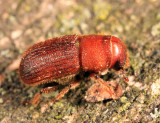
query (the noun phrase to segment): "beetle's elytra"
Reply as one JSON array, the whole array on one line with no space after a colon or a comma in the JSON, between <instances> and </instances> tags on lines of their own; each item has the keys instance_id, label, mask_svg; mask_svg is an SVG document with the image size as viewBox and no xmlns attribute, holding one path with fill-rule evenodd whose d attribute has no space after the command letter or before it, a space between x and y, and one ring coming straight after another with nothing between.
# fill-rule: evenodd
<instances>
[{"instance_id":1,"label":"beetle's elytra","mask_svg":"<svg viewBox=\"0 0 160 123\"><path fill-rule=\"evenodd\" d=\"M128 67L129 63L128 62L128 58L127 49L125 45L119 38L109 35L69 35L60 37L49 39L43 42L35 44L28 49L23 55L20 65L19 71L22 82L28 85L35 85L42 84L50 82L55 82L59 84L69 84L70 88L62 90L61 96L57 97L54 100L60 99L68 90L74 88L75 85L79 85L79 81L76 81L75 76L84 71L88 71L92 73L91 78L98 82L106 88L106 92L111 96L107 96L114 99L118 98L121 94L117 95L121 90L121 86L119 84L117 91L114 86L108 85L103 84L102 80L96 76L104 74L107 70L112 68L116 70L124 70L124 68ZM39 95L43 93L47 93L56 88L53 86L42 90ZM36 103L40 96L36 96L30 103ZM95 89L97 84L94 85L94 90L99 90L99 88ZM116 85L115 83L112 85Z\"/></svg>"}]
</instances>

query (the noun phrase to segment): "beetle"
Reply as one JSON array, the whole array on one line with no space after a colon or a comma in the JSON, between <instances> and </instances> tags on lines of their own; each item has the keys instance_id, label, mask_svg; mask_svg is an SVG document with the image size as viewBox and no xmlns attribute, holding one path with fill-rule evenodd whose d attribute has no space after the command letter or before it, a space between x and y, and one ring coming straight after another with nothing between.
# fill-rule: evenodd
<instances>
[{"instance_id":1,"label":"beetle","mask_svg":"<svg viewBox=\"0 0 160 123\"><path fill-rule=\"evenodd\" d=\"M70 89L74 89L80 85L80 81L76 80L76 76L84 72L89 72L91 76L89 76L92 80L96 82L87 92L86 100L90 102L94 102L101 101L105 99L118 99L122 94L122 89L121 85L116 82L107 82L100 78L100 75L105 75L109 69L114 69L117 71L122 71L124 74L124 69L128 67L129 63L127 49L124 43L118 38L114 36L108 35L65 35L67 36L58 37L46 40L46 41L35 44L25 51L23 55L21 60L19 69L20 77L21 81L27 85L31 86L43 84L52 82L56 82L58 84L51 86L47 87L43 89L38 93L34 97L28 104L36 104L40 98L42 94L51 92L57 89L58 85L68 85L52 100L46 104L46 108L50 104L63 97ZM124 77L126 81L128 79Z\"/></svg>"}]
</instances>

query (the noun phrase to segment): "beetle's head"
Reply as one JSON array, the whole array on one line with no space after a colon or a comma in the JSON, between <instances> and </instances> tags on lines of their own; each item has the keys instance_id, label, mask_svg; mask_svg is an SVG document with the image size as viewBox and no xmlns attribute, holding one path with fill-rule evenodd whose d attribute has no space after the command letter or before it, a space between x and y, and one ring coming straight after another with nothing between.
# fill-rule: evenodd
<instances>
[{"instance_id":1,"label":"beetle's head","mask_svg":"<svg viewBox=\"0 0 160 123\"><path fill-rule=\"evenodd\" d=\"M129 67L129 63L128 58L127 49L124 43L119 39L113 36L112 36L110 40L111 40L111 53L112 55L110 68L112 68L116 70L119 70Z\"/></svg>"}]
</instances>

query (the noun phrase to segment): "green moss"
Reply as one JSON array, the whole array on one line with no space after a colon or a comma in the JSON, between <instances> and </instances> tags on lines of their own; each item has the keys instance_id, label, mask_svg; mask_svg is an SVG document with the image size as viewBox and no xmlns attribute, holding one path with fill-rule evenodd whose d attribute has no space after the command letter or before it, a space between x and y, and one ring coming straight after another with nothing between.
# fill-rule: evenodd
<instances>
[{"instance_id":1,"label":"green moss","mask_svg":"<svg viewBox=\"0 0 160 123\"><path fill-rule=\"evenodd\" d=\"M127 97L124 96L120 98L120 100L122 103L126 103L127 101Z\"/></svg>"},{"instance_id":2,"label":"green moss","mask_svg":"<svg viewBox=\"0 0 160 123\"><path fill-rule=\"evenodd\" d=\"M131 104L130 102L126 102L122 107L119 107L118 112L121 112L127 110Z\"/></svg>"}]
</instances>

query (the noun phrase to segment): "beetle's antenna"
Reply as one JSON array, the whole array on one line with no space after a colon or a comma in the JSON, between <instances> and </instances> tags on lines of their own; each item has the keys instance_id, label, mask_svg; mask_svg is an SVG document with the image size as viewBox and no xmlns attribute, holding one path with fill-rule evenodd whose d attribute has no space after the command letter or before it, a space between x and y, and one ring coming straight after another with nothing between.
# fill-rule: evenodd
<instances>
[{"instance_id":1,"label":"beetle's antenna","mask_svg":"<svg viewBox=\"0 0 160 123\"><path fill-rule=\"evenodd\" d=\"M125 81L128 82L129 81L128 77L126 77L125 71L126 70L122 69L122 74Z\"/></svg>"}]
</instances>

